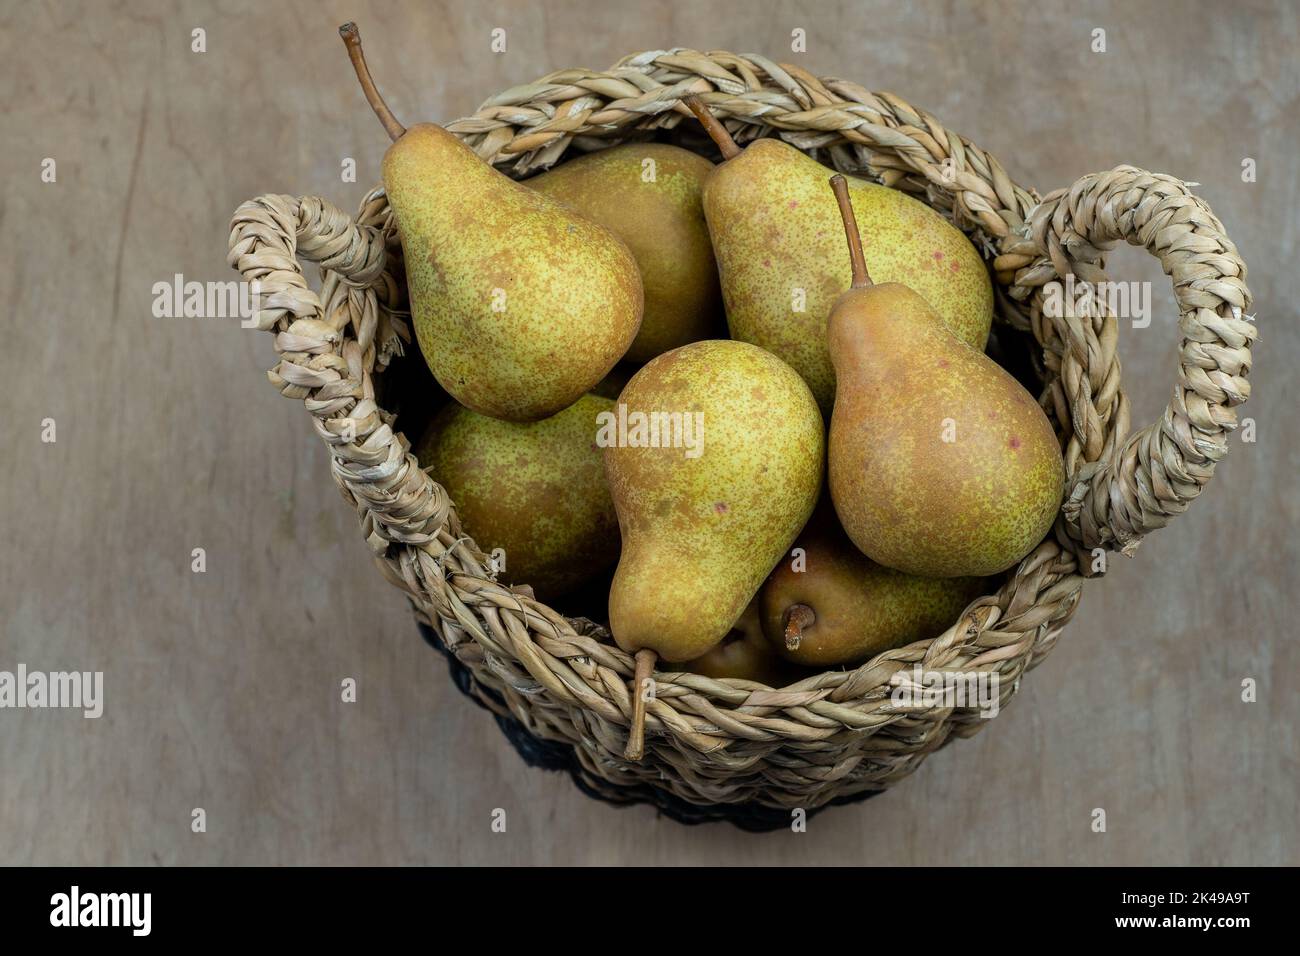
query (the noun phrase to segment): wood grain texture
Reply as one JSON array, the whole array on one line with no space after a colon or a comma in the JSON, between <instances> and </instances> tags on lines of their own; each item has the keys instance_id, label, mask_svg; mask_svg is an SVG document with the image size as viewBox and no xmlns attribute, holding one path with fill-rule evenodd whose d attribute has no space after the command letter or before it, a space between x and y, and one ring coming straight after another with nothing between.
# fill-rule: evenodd
<instances>
[{"instance_id":1,"label":"wood grain texture","mask_svg":"<svg viewBox=\"0 0 1300 956\"><path fill-rule=\"evenodd\" d=\"M68 712L0 710L0 864L820 863L1293 864L1300 862L1296 675L1297 477L1297 283L1298 11L1288 3L749 4L742 19L693 3L250 3L66 3L0 9L6 149L0 152L0 293L5 414L0 417L0 668L104 670L106 705L99 721ZM385 139L358 92L334 28L356 18L389 103L408 120L461 117L493 93L565 66L605 67L629 51L678 45L752 52L904 94L1000 157L1015 178L1044 192L1123 161L1197 182L1247 260L1262 330L1249 406L1259 440L1233 449L1195 508L1088 587L1061 644L988 730L937 755L899 788L864 805L827 811L803 834L748 835L724 826L687 829L641 809L618 810L587 800L564 778L524 768L490 719L453 690L441 661L419 641L404 602L374 572L352 515L331 487L326 453L300 409L265 384L271 344L229 320L154 318L151 287L174 276L224 281L228 218L239 202L268 190L322 195L350 209L378 178ZM1113 278L1151 280L1155 303L1150 328L1122 330L1121 347L1137 423L1155 416L1173 385L1177 337L1171 291L1153 259L1122 249L1111 258ZM488 52L493 27L507 29L507 53ZM358 703L339 702L343 678L357 678ZM342 158L357 159L358 183L340 182ZM1245 677L1259 681L1259 703L1240 702ZM190 572L193 547L207 549L208 573ZM190 832L192 808L207 810L208 833ZM57 159L58 182L40 182L42 158ZM1090 53L1092 29L1106 29L1108 53ZM207 29L207 53L189 52L194 27ZM1258 183L1241 182L1243 157L1258 161ZM1090 831L1094 807L1107 809L1108 833ZM807 53L789 53L793 29L807 31ZM57 443L39 441L44 418L57 420ZM490 831L493 809L507 811L507 833Z\"/></svg>"}]
</instances>

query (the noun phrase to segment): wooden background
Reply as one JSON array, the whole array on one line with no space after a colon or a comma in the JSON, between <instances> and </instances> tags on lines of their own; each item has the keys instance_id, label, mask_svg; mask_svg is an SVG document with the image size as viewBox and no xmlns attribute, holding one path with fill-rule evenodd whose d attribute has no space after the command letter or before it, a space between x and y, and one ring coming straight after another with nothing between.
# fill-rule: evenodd
<instances>
[{"instance_id":1,"label":"wooden background","mask_svg":"<svg viewBox=\"0 0 1300 956\"><path fill-rule=\"evenodd\" d=\"M60 711L0 711L0 864L468 863L1271 864L1299 862L1297 654L1297 327L1297 6L1291 2L935 3L688 2L228 3L2 3L1 18L0 280L4 414L0 416L0 668L105 670L106 713L97 721ZM268 191L323 195L349 210L377 178L385 140L359 94L335 29L349 17L360 22L380 83L401 117L451 120L493 94L565 66L605 67L627 52L680 45L758 53L902 94L999 156L1016 180L1044 191L1125 162L1197 181L1248 261L1261 331L1251 404L1259 441L1234 446L1211 488L1189 513L1086 589L1080 611L1054 653L990 729L937 755L893 793L815 818L806 834L747 835L726 826L685 829L644 808L617 810L583 798L565 778L525 768L489 718L452 689L441 661L419 641L403 600L376 574L301 404L281 399L263 378L273 359L268 338L219 320L153 318L151 286L159 280L234 278L224 265L229 217L240 201ZM1113 256L1113 278L1155 280L1156 315L1149 329L1123 331L1122 350L1137 424L1153 419L1171 392L1177 334L1170 290L1154 262L1128 249ZM342 678L358 680L359 702L339 703ZM358 183L340 182L341 158L357 158ZM507 29L507 53L488 52L493 27ZM40 182L42 158L57 159L57 183ZM190 572L192 548L207 549L207 573ZM807 30L807 53L790 53L792 29ZM207 30L207 53L189 51L194 27ZM1241 182L1243 157L1258 161L1258 182ZM1090 52L1092 29L1107 30L1107 53ZM56 419L57 443L40 442L42 419ZM205 808L207 833L191 833L192 808ZM1259 682L1258 703L1240 701L1246 677ZM507 833L490 832L493 809L507 810ZM1108 833L1089 829L1095 807L1107 810Z\"/></svg>"}]
</instances>

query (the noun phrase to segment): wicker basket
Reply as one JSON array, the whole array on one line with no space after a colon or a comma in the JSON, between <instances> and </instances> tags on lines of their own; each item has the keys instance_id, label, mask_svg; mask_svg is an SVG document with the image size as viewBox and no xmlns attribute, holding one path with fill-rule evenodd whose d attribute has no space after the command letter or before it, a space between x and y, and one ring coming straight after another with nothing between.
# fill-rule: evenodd
<instances>
[{"instance_id":1,"label":"wicker basket","mask_svg":"<svg viewBox=\"0 0 1300 956\"><path fill-rule=\"evenodd\" d=\"M233 217L229 261L247 280L259 280L265 306L256 325L274 333L279 362L268 377L285 396L303 400L332 456L332 476L357 514L382 574L404 591L455 662L463 688L553 754L565 753L583 789L621 802L644 800L720 814L737 805L788 815L788 808L813 809L886 788L955 736L971 736L986 722L973 708L902 709L890 703L891 675L912 668L998 672L1004 706L1026 672L1045 658L1076 608L1084 578L1103 571L1105 550L1133 551L1145 535L1185 510L1209 480L1237 421L1233 407L1246 401L1252 339L1245 266L1212 211L1179 180L1125 166L1086 177L1044 198L1014 184L995 158L897 97L753 56L679 49L630 55L607 72L564 70L491 98L476 115L447 126L498 169L522 178L579 151L636 139L669 140L718 158L679 100L697 92L740 142L774 134L840 171L867 177L914 195L957 223L992 262L1000 350L1033 355L1029 373L1061 438L1069 482L1053 533L941 636L879 655L856 669L827 671L780 689L686 673L657 673L648 715L645 758L635 764L622 758L632 707L628 688L634 662L588 619L569 619L533 599L529 588L499 585L440 484L418 467L403 429L414 432L414 413L394 414L421 362L398 359L409 340L400 246L382 188L366 196L355 222L322 199L268 195L244 204ZM1119 323L1112 315L1045 314L1043 286L1063 276L1103 281L1102 251L1118 239L1147 248L1171 277L1180 313L1180 370L1172 399L1160 420L1131 437L1116 348ZM320 264L323 282L319 295L303 279L298 258Z\"/></svg>"}]
</instances>

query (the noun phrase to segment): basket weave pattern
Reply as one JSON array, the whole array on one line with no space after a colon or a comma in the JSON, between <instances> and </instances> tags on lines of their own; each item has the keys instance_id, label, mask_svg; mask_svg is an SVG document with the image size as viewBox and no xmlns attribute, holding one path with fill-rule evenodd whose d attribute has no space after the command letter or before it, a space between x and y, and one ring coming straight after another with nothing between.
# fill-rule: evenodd
<instances>
[{"instance_id":1,"label":"basket weave pattern","mask_svg":"<svg viewBox=\"0 0 1300 956\"><path fill-rule=\"evenodd\" d=\"M410 341L398 238L382 188L367 195L355 221L324 200L270 195L243 204L233 218L228 262L263 291L257 327L274 333L279 362L268 377L285 396L303 401L331 453L333 478L356 512L382 574L404 592L474 679L536 737L573 743L590 787L601 793L648 783L695 803L810 807L896 782L952 737L971 736L986 723L973 708L898 709L890 704L891 675L918 664L929 670L997 671L1004 706L1025 674L1049 652L1076 608L1084 578L1094 573L1094 549L1133 551L1145 535L1185 510L1211 477L1249 390L1250 347L1254 337L1243 263L1212 211L1179 180L1125 166L1089 176L1044 198L1014 184L995 158L897 97L753 56L677 49L630 55L608 71L564 70L491 98L474 116L447 125L483 158L514 177L540 171L578 150L692 128L681 97L698 93L740 143L774 134L832 167L906 191L952 219L992 261L1000 335L1033 336L1044 405L1061 438L1069 481L1054 533L1012 570L997 593L978 599L944 635L876 656L856 669L827 671L783 689L686 673L656 673L642 762L622 759L631 712L632 659L591 621L568 619L533 599L529 588L499 585L435 476L422 473L392 415L376 402L376 381ZM1103 281L1103 251L1116 240L1141 245L1160 259L1180 306L1180 369L1172 399L1159 421L1131 436L1117 353L1119 321L1108 313L1047 315L1042 287L1062 277ZM320 264L321 292L307 287L298 259Z\"/></svg>"}]
</instances>

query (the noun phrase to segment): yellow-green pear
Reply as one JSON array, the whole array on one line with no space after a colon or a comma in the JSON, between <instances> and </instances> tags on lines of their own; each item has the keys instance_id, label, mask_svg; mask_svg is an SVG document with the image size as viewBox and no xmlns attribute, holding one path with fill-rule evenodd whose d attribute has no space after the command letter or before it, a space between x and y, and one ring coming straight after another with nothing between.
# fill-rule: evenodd
<instances>
[{"instance_id":1,"label":"yellow-green pear","mask_svg":"<svg viewBox=\"0 0 1300 956\"><path fill-rule=\"evenodd\" d=\"M610 628L616 643L635 657L630 734L625 757L638 760L642 752L647 687L656 657L672 663L698 658L725 637L807 519L815 504L823 472L824 426L812 393L794 370L772 354L748 343L710 340L687 345L656 357L633 376L619 397L616 417L599 435L622 538L622 551L609 598Z\"/></svg>"},{"instance_id":2,"label":"yellow-green pear","mask_svg":"<svg viewBox=\"0 0 1300 956\"><path fill-rule=\"evenodd\" d=\"M659 354L688 343L725 334L719 282L710 239L701 204L702 185L714 165L695 153L669 144L637 143L620 145L578 157L526 181L526 185L569 206L587 218L604 226L625 242L639 265L644 291L644 312L640 329L625 358L641 364Z\"/></svg>"},{"instance_id":3,"label":"yellow-green pear","mask_svg":"<svg viewBox=\"0 0 1300 956\"><path fill-rule=\"evenodd\" d=\"M429 123L403 128L383 102L366 68L355 24L339 28L367 98L393 141L383 160L383 180L401 237L414 329L425 359L440 384L461 404L479 413L510 421L534 421L561 411L594 386L625 353L639 331L643 302L641 278L631 252L612 232L552 199L499 173L443 128Z\"/></svg>"},{"instance_id":4,"label":"yellow-green pear","mask_svg":"<svg viewBox=\"0 0 1300 956\"><path fill-rule=\"evenodd\" d=\"M723 639L805 522L816 501L823 468L824 443L822 419L808 389L795 372L770 353L746 343L712 340L688 345L659 356L636 373L620 395L616 418L599 436L624 547L610 594L610 626L616 642L628 652L649 648L665 661L678 662L695 658Z\"/></svg>"},{"instance_id":5,"label":"yellow-green pear","mask_svg":"<svg viewBox=\"0 0 1300 956\"><path fill-rule=\"evenodd\" d=\"M614 564L620 551L617 518L605 478L601 452L595 441L601 415L615 407L611 400L588 394L556 415L534 423L511 423L478 414L453 403L443 408L433 420L416 450L419 461L447 491L465 528L483 551L504 560L498 578L509 583L531 585L538 599L547 601L564 595Z\"/></svg>"},{"instance_id":6,"label":"yellow-green pear","mask_svg":"<svg viewBox=\"0 0 1300 956\"><path fill-rule=\"evenodd\" d=\"M731 337L759 345L782 358L799 372L812 389L824 414L829 415L835 391L835 376L826 340L826 321L833 304L849 283L851 273L843 255L842 232L836 204L826 188L827 168L799 150L775 138L758 139L741 149L697 97L684 100L721 149L724 159L705 180L703 204L716 256ZM982 350L990 333L993 300L990 276L978 252L960 231L924 204L900 191L858 179L848 180L855 213L869 241L866 255L870 272L881 282L902 282L926 299L944 324L971 347Z\"/></svg>"}]
</instances>

